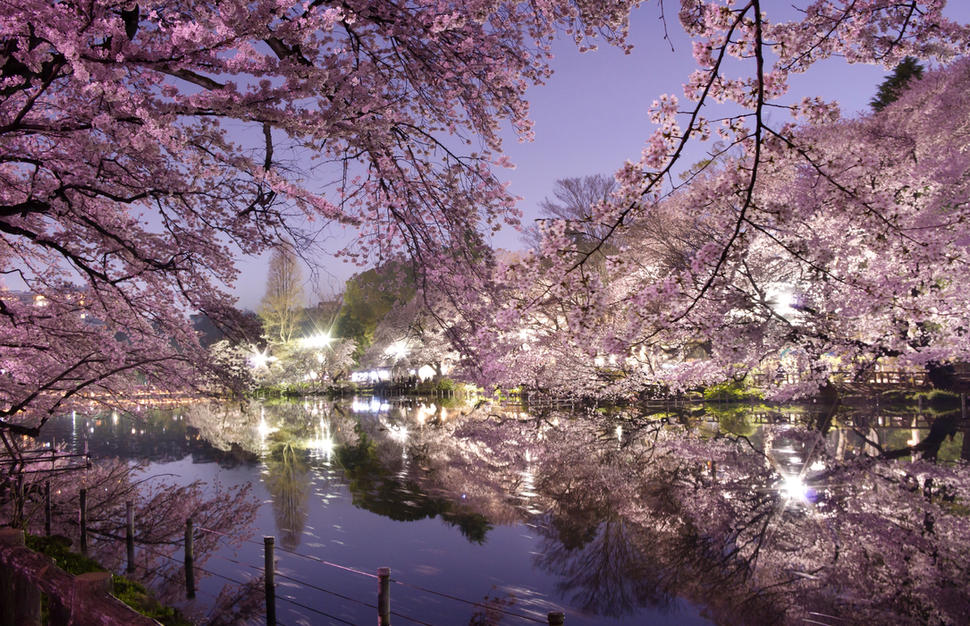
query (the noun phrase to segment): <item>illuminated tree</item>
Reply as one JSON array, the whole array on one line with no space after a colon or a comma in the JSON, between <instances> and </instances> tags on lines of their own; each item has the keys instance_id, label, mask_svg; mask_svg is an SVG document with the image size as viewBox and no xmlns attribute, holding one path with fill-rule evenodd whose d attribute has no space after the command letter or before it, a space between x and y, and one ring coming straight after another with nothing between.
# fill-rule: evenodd
<instances>
[{"instance_id":1,"label":"illuminated tree","mask_svg":"<svg viewBox=\"0 0 970 626\"><path fill-rule=\"evenodd\" d=\"M264 332L271 342L286 344L295 338L295 334L299 331L303 316L304 298L301 272L296 254L288 248L275 248L271 257L267 278L266 291L261 303L259 314L263 321Z\"/></svg>"}]
</instances>

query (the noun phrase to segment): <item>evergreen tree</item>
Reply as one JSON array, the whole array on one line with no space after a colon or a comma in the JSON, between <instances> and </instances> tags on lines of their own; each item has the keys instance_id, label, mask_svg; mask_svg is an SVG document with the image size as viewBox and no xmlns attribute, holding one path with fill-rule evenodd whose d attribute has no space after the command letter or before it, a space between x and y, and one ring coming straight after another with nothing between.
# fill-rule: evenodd
<instances>
[{"instance_id":1,"label":"evergreen tree","mask_svg":"<svg viewBox=\"0 0 970 626\"><path fill-rule=\"evenodd\" d=\"M874 111L880 111L890 104L896 101L908 85L910 80L914 78L918 80L923 76L924 67L915 58L907 56L900 62L889 76L879 85L876 96L869 102Z\"/></svg>"}]
</instances>

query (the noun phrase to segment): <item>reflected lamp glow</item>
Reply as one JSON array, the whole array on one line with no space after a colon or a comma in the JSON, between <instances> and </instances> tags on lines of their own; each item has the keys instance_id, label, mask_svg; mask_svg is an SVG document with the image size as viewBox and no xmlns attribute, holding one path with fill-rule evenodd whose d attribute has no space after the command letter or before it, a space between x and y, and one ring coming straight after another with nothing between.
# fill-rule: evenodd
<instances>
[{"instance_id":1,"label":"reflected lamp glow","mask_svg":"<svg viewBox=\"0 0 970 626\"><path fill-rule=\"evenodd\" d=\"M406 426L400 425L392 425L389 429L390 438L399 443L406 443L408 436L408 430Z\"/></svg>"},{"instance_id":2,"label":"reflected lamp glow","mask_svg":"<svg viewBox=\"0 0 970 626\"><path fill-rule=\"evenodd\" d=\"M321 419L319 425L318 436L310 442L310 446L320 455L324 457L327 462L331 461L335 448L335 443L329 427L328 423Z\"/></svg>"}]
</instances>

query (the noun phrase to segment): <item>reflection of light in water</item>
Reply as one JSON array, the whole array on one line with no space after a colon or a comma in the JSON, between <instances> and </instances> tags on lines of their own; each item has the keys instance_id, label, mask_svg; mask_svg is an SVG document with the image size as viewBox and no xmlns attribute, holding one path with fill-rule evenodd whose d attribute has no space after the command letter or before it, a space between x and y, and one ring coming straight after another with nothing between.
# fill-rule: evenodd
<instances>
[{"instance_id":1,"label":"reflection of light in water","mask_svg":"<svg viewBox=\"0 0 970 626\"><path fill-rule=\"evenodd\" d=\"M618 441L622 442L623 430L622 425L618 425L616 428L616 437Z\"/></svg>"},{"instance_id":2,"label":"reflection of light in water","mask_svg":"<svg viewBox=\"0 0 970 626\"><path fill-rule=\"evenodd\" d=\"M275 427L269 427L265 418L265 408L261 406L260 409L260 420L257 428L257 432L261 447L265 447L265 441L268 435L279 430Z\"/></svg>"},{"instance_id":3,"label":"reflection of light in water","mask_svg":"<svg viewBox=\"0 0 970 626\"><path fill-rule=\"evenodd\" d=\"M391 438L399 443L406 443L408 436L408 430L406 426L402 425L391 425L389 428L389 433Z\"/></svg>"},{"instance_id":4,"label":"reflection of light in water","mask_svg":"<svg viewBox=\"0 0 970 626\"><path fill-rule=\"evenodd\" d=\"M351 411L355 413L370 413L374 414L386 412L390 409L390 404L381 400L381 398L376 397L372 397L365 401L364 400L360 400L355 397L352 401L351 406Z\"/></svg>"},{"instance_id":5,"label":"reflection of light in water","mask_svg":"<svg viewBox=\"0 0 970 626\"><path fill-rule=\"evenodd\" d=\"M541 510L534 506L533 501L538 495L535 489L535 473L532 464L532 455L530 450L526 450L524 456L526 467L519 474L521 479L517 493L524 501L526 513L534 514L541 514Z\"/></svg>"},{"instance_id":6,"label":"reflection of light in water","mask_svg":"<svg viewBox=\"0 0 970 626\"><path fill-rule=\"evenodd\" d=\"M911 446L915 446L920 442L919 435L919 430L914 428L915 429L911 429L911 438L907 441L907 445Z\"/></svg>"},{"instance_id":7,"label":"reflection of light in water","mask_svg":"<svg viewBox=\"0 0 970 626\"><path fill-rule=\"evenodd\" d=\"M119 416L117 412L118 411L112 411L111 417L113 425L117 425L119 421Z\"/></svg>"},{"instance_id":8,"label":"reflection of light in water","mask_svg":"<svg viewBox=\"0 0 970 626\"><path fill-rule=\"evenodd\" d=\"M331 434L329 424L321 418L315 438L310 443L312 454L323 457L326 463L330 464L335 448L335 443Z\"/></svg>"},{"instance_id":9,"label":"reflection of light in water","mask_svg":"<svg viewBox=\"0 0 970 626\"><path fill-rule=\"evenodd\" d=\"M422 425L426 423L428 417L433 416L436 408L434 404L426 405L423 403L419 403L414 412L415 419L418 424Z\"/></svg>"}]
</instances>

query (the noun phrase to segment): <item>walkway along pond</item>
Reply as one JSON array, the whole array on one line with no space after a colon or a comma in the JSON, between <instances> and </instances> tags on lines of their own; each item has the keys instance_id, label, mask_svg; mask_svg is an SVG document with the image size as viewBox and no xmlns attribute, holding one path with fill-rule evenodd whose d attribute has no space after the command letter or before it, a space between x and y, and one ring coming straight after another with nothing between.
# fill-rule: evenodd
<instances>
[{"instance_id":1,"label":"walkway along pond","mask_svg":"<svg viewBox=\"0 0 970 626\"><path fill-rule=\"evenodd\" d=\"M564 611L566 624L841 623L959 623L970 610L966 555L970 549L970 483L964 463L970 450L959 408L902 407L898 409L700 405L661 407L650 415L621 409L580 415L555 408L529 414L520 407L466 407L373 398L336 402L323 400L216 405L198 403L174 409L139 411L134 421L120 415L66 416L45 434L97 458L145 462L137 473L147 487L200 480L215 498L211 524L195 522L195 599L185 600L182 545L136 545L136 565L151 572L162 597L217 623L263 623L263 536L275 536L276 614L280 624L369 623L377 612L377 568L391 567L391 610L395 623L460 624L546 623L549 611ZM95 532L91 546L124 567L124 540L104 540ZM251 485L251 498L232 488ZM109 523L89 513L92 526ZM234 604L232 615L213 607Z\"/></svg>"}]
</instances>

